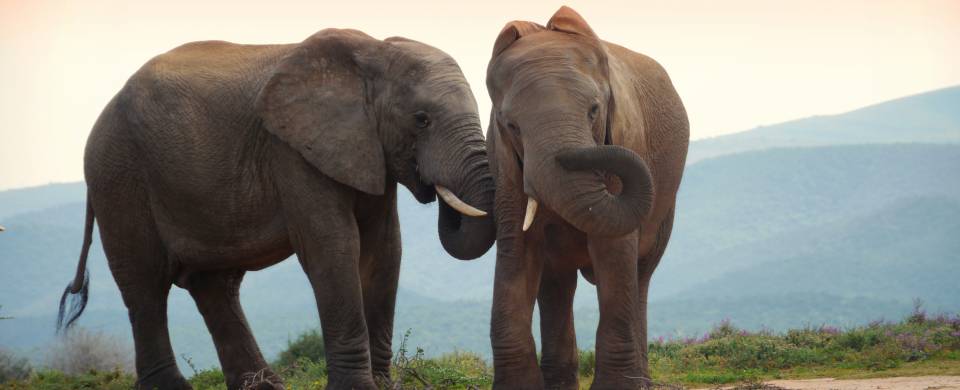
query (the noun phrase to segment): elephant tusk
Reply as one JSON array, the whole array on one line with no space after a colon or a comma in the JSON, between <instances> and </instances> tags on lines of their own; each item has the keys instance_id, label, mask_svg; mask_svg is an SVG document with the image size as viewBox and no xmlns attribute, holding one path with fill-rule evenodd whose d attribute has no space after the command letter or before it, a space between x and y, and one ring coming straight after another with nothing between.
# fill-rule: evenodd
<instances>
[{"instance_id":1,"label":"elephant tusk","mask_svg":"<svg viewBox=\"0 0 960 390\"><path fill-rule=\"evenodd\" d=\"M538 203L533 197L528 197L528 203L527 201L526 211L522 228L523 231L527 231L532 224L538 207Z\"/></svg>"},{"instance_id":2,"label":"elephant tusk","mask_svg":"<svg viewBox=\"0 0 960 390\"><path fill-rule=\"evenodd\" d=\"M472 206L462 201L448 189L439 185L435 185L436 192L447 204L464 215L475 217L481 217L487 215L487 213Z\"/></svg>"},{"instance_id":3,"label":"elephant tusk","mask_svg":"<svg viewBox=\"0 0 960 390\"><path fill-rule=\"evenodd\" d=\"M5 230L5 229L1 224L0 226L0 232L6 231Z\"/></svg>"}]
</instances>

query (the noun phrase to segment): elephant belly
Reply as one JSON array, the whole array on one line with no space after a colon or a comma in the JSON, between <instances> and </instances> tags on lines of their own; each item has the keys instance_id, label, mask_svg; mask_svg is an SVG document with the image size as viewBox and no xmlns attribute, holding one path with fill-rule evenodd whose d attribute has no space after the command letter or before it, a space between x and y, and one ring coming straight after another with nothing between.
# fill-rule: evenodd
<instances>
[{"instance_id":1,"label":"elephant belly","mask_svg":"<svg viewBox=\"0 0 960 390\"><path fill-rule=\"evenodd\" d=\"M557 222L547 223L544 228L543 245L545 255L547 259L555 269L580 269L590 267L592 263L587 250L587 235L562 220Z\"/></svg>"},{"instance_id":2,"label":"elephant belly","mask_svg":"<svg viewBox=\"0 0 960 390\"><path fill-rule=\"evenodd\" d=\"M213 205L209 205L202 210L194 206L186 205L176 208L153 206L154 213L160 235L168 251L175 261L185 266L202 270L236 268L249 270L260 269L276 263L290 256L293 252L286 225L278 207L269 207L270 202L251 202L246 212L231 208Z\"/></svg>"}]
</instances>

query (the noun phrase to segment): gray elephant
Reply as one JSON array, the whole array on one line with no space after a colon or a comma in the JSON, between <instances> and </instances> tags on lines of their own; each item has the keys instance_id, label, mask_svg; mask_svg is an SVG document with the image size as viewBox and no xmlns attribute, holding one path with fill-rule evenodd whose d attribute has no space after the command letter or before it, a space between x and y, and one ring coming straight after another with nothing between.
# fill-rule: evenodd
<instances>
[{"instance_id":1,"label":"gray elephant","mask_svg":"<svg viewBox=\"0 0 960 390\"><path fill-rule=\"evenodd\" d=\"M403 38L375 39L359 31L328 28L295 45L242 45L219 41L189 43L149 60L106 106L89 136L84 158L88 196L84 245L75 279L63 294L60 323L69 326L83 310L89 282L85 263L96 218L108 262L129 313L135 343L138 388L190 388L178 369L168 336L166 306L169 289L174 284L190 291L214 340L229 389L241 387L243 374L263 371L274 379L253 338L237 297L244 272L265 268L296 254L313 287L322 325L330 389L374 389L376 376L389 374L394 310L401 250L396 201L398 182L407 187L422 204L440 197L439 235L444 248L457 259L477 258L489 249L496 235L489 213L495 195L475 100L457 62L438 49Z\"/></svg>"},{"instance_id":2,"label":"gray elephant","mask_svg":"<svg viewBox=\"0 0 960 390\"><path fill-rule=\"evenodd\" d=\"M578 270L598 288L600 315L596 344L597 356L594 389L637 389L647 377L646 310L647 290L654 270L664 252L671 233L675 201L683 170L689 135L686 112L664 69L650 58L599 38L581 16L564 6L545 25L520 21L510 22L497 37L486 80L493 104L487 143L496 183L497 255L491 328L496 389L578 388L578 360L572 308ZM534 302L539 303L542 349L539 366L530 327Z\"/></svg>"}]
</instances>

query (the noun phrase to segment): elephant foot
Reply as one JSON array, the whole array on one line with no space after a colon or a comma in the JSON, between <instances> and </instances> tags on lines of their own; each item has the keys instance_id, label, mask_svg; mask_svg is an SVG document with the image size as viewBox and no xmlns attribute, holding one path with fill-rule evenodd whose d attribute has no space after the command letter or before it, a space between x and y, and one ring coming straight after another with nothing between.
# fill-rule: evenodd
<instances>
[{"instance_id":1,"label":"elephant foot","mask_svg":"<svg viewBox=\"0 0 960 390\"><path fill-rule=\"evenodd\" d=\"M136 382L135 388L139 390L152 390L156 389L167 390L193 390L192 385L184 378L175 365L140 378Z\"/></svg>"},{"instance_id":2,"label":"elephant foot","mask_svg":"<svg viewBox=\"0 0 960 390\"><path fill-rule=\"evenodd\" d=\"M577 372L577 367L566 367L568 368L546 369L547 368L542 369L544 384L545 382L545 389L554 390L575 390L579 389L579 382Z\"/></svg>"},{"instance_id":3,"label":"elephant foot","mask_svg":"<svg viewBox=\"0 0 960 390\"><path fill-rule=\"evenodd\" d=\"M574 380L556 381L545 381L545 389L552 390L579 390L579 383L575 378Z\"/></svg>"},{"instance_id":4,"label":"elephant foot","mask_svg":"<svg viewBox=\"0 0 960 390\"><path fill-rule=\"evenodd\" d=\"M540 390L546 388L543 379L538 370L532 370L528 373L515 372L507 373L499 372L495 371L494 385L491 387L495 390Z\"/></svg>"},{"instance_id":5,"label":"elephant foot","mask_svg":"<svg viewBox=\"0 0 960 390\"><path fill-rule=\"evenodd\" d=\"M268 390L285 390L285 386L281 378L270 370L265 368L255 373L248 373L243 375L239 389Z\"/></svg>"},{"instance_id":6,"label":"elephant foot","mask_svg":"<svg viewBox=\"0 0 960 390\"><path fill-rule=\"evenodd\" d=\"M329 376L328 383L325 388L327 390L377 390L379 389L371 376L360 377Z\"/></svg>"}]
</instances>

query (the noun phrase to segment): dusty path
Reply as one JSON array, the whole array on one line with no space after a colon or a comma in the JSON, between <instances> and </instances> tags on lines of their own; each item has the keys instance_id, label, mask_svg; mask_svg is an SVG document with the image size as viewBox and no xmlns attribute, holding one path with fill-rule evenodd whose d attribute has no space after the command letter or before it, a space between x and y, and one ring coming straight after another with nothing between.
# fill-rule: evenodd
<instances>
[{"instance_id":1,"label":"dusty path","mask_svg":"<svg viewBox=\"0 0 960 390\"><path fill-rule=\"evenodd\" d=\"M899 377L864 379L847 379L837 380L830 378L803 380L776 380L765 383L787 389L804 390L810 389L825 390L883 390L887 389L920 390L960 389L960 376L921 376L919 377Z\"/></svg>"}]
</instances>

